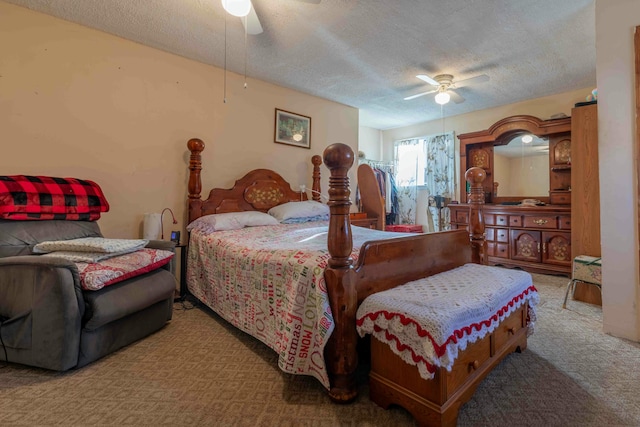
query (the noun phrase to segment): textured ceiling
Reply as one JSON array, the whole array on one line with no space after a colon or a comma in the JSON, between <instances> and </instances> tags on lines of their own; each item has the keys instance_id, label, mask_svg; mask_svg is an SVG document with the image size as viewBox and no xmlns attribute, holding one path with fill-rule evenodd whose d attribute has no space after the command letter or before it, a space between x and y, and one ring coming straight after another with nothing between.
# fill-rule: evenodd
<instances>
[{"instance_id":1,"label":"textured ceiling","mask_svg":"<svg viewBox=\"0 0 640 427\"><path fill-rule=\"evenodd\" d=\"M388 129L441 118L441 108L434 102L433 94L407 101L402 98L431 89L415 75L452 74L457 81L484 73L491 78L489 82L456 89L467 100L459 105L451 102L444 107L444 115L450 116L587 87L595 87L595 0L322 0L318 5L296 0L252 0L264 30L262 34L247 37L246 68L249 79L254 78L321 97L360 109L360 125ZM244 29L240 18L226 17L219 0L4 0L16 4L218 67L224 67L226 19L227 69L243 74L245 69Z\"/></svg>"}]
</instances>

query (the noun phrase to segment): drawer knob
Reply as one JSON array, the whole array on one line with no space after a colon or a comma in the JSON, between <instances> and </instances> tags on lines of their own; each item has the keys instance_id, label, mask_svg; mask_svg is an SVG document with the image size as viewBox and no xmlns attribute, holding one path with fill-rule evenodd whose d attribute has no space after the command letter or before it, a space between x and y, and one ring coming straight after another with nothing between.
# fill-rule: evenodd
<instances>
[{"instance_id":1,"label":"drawer knob","mask_svg":"<svg viewBox=\"0 0 640 427\"><path fill-rule=\"evenodd\" d=\"M514 327L512 327L508 329L508 333L512 335L514 335L516 331L516 328Z\"/></svg>"},{"instance_id":2,"label":"drawer knob","mask_svg":"<svg viewBox=\"0 0 640 427\"><path fill-rule=\"evenodd\" d=\"M549 221L546 219L534 219L533 222L538 225L543 225L547 223Z\"/></svg>"},{"instance_id":3,"label":"drawer knob","mask_svg":"<svg viewBox=\"0 0 640 427\"><path fill-rule=\"evenodd\" d=\"M470 370L477 370L479 366L479 364L478 360L474 360L474 361L469 363L469 366Z\"/></svg>"}]
</instances>

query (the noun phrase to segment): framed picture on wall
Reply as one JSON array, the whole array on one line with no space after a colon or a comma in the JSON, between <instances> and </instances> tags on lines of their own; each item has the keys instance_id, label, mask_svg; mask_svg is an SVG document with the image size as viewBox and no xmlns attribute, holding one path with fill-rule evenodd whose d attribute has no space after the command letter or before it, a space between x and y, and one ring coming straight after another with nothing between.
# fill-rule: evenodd
<instances>
[{"instance_id":1,"label":"framed picture on wall","mask_svg":"<svg viewBox=\"0 0 640 427\"><path fill-rule=\"evenodd\" d=\"M310 149L311 127L311 118L306 116L278 109L276 109L275 122L275 142Z\"/></svg>"}]
</instances>

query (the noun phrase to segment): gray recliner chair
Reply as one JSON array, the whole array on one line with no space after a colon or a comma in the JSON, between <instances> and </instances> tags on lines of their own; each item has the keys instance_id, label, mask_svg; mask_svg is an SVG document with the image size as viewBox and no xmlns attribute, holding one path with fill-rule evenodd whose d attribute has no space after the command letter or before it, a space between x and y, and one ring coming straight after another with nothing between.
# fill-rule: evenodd
<instances>
[{"instance_id":1,"label":"gray recliner chair","mask_svg":"<svg viewBox=\"0 0 640 427\"><path fill-rule=\"evenodd\" d=\"M32 255L32 249L35 244L45 241L64 240L85 237L103 237L96 222L48 220L44 221L20 221L0 220L0 339L0 361L4 361L6 351L7 361L61 371L81 367L142 338L160 329L171 319L176 282L171 270L171 263L157 269L95 291L82 290L79 275L75 263L61 259ZM174 251L174 242L152 241L147 247Z\"/></svg>"}]
</instances>

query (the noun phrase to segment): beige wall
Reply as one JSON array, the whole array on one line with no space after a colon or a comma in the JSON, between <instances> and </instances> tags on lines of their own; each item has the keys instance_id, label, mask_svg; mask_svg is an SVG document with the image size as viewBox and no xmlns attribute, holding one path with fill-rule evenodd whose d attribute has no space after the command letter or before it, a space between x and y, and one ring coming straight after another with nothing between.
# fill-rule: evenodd
<instances>
[{"instance_id":1,"label":"beige wall","mask_svg":"<svg viewBox=\"0 0 640 427\"><path fill-rule=\"evenodd\" d=\"M590 93L593 88L586 88L578 90L494 108L482 110L471 113L445 118L444 123L445 132L455 131L455 135L487 129L493 124L503 118L515 115L531 115L543 119L548 119L552 114L563 113L570 117L571 109L575 103L585 101L585 97ZM443 129L442 120L436 120L405 127L383 131L383 160L390 160L393 156L393 143L398 140L442 133ZM456 158L459 158L459 142L456 136ZM455 195L459 195L459 183L457 183ZM459 173L455 176L458 180ZM458 162L456 168L460 167Z\"/></svg>"},{"instance_id":2,"label":"beige wall","mask_svg":"<svg viewBox=\"0 0 640 427\"><path fill-rule=\"evenodd\" d=\"M635 85L640 84L636 80L634 65L634 27L640 24L640 3L636 0L618 0L614 1L596 0L596 45L597 59L599 152L602 260L603 264L603 307L604 331L619 336L640 341L640 316L638 224L637 141L635 141L636 124Z\"/></svg>"},{"instance_id":3,"label":"beige wall","mask_svg":"<svg viewBox=\"0 0 640 427\"><path fill-rule=\"evenodd\" d=\"M382 160L382 131L370 127L360 126L359 129L359 135L358 142L360 151L364 152L366 158L372 160Z\"/></svg>"},{"instance_id":4,"label":"beige wall","mask_svg":"<svg viewBox=\"0 0 640 427\"><path fill-rule=\"evenodd\" d=\"M206 142L203 156L203 187L229 187L243 174L252 168L272 168L295 186L302 183L311 184L311 155L321 154L327 145L337 142L348 144L356 151L358 142L358 110L353 108L249 78L249 89L243 89L243 77L232 73L227 73L227 103L223 104L223 70L147 47L104 33L5 3L0 1L0 126L2 149L0 168L1 174L33 174L76 177L94 180L100 184L111 205L111 210L100 219L100 226L107 237L140 237L144 212L159 212L167 206L173 209L181 224L173 227L165 214L165 231L184 227L188 159L187 140L196 136ZM275 107L312 117L311 150L274 143ZM325 193L328 172L323 168Z\"/></svg>"}]
</instances>

